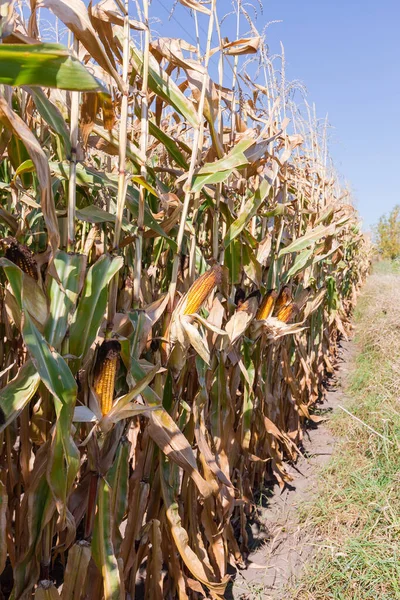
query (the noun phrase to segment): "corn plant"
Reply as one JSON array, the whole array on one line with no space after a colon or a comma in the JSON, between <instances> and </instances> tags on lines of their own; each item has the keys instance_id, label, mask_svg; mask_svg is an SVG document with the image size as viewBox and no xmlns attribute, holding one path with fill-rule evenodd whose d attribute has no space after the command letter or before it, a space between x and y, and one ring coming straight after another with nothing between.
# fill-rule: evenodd
<instances>
[{"instance_id":1,"label":"corn plant","mask_svg":"<svg viewBox=\"0 0 400 600\"><path fill-rule=\"evenodd\" d=\"M265 37L252 22L250 35L239 32L250 16L238 2L236 39L225 38L217 4L180 0L193 17L196 32L207 21L205 52L182 39L152 38L148 2L144 0L134 20L128 2L106 0L87 6L80 0L31 2L29 14L8 0L1 5L0 89L0 268L1 349L0 354L0 514L4 533L0 541L0 583L4 598L35 599L223 598L228 580L228 561L241 566L248 550L246 528L256 490L275 477L282 486L291 479L284 462L297 458L305 420L318 420L311 408L322 396L324 378L333 370L338 337L348 333L350 313L369 267L369 253L354 210L328 159L326 131L309 108L304 119L294 103L292 89L267 53ZM40 9L49 9L57 25L67 27L69 47L41 41ZM210 79L210 59L218 57L219 82ZM234 71L230 88L224 74L230 65Z\"/></svg>"}]
</instances>

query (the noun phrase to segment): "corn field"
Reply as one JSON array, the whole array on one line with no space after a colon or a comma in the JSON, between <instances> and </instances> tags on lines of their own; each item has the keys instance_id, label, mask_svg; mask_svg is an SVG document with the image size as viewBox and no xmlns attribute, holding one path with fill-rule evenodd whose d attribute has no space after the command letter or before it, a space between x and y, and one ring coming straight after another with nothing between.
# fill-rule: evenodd
<instances>
[{"instance_id":1,"label":"corn field","mask_svg":"<svg viewBox=\"0 0 400 600\"><path fill-rule=\"evenodd\" d=\"M284 463L297 459L305 420L318 421L311 407L322 397L324 379L333 371L338 338L348 331L350 313L369 267L369 253L347 191L342 187L329 159L327 127L303 98L302 89L285 80L285 52L271 58L264 37L240 1L234 4L234 15L224 22L216 1L181 0L198 43L152 35L149 1L105 0L87 5L80 0L32 0L28 3L0 1L0 323L2 343L0 349L0 579L2 598L84 600L223 598L229 580L228 565L243 566L248 550L247 521L254 509L254 494L275 478L282 487L291 480ZM42 14L55 25L54 41L42 42ZM65 45L57 43L59 30L64 29Z\"/></svg>"}]
</instances>

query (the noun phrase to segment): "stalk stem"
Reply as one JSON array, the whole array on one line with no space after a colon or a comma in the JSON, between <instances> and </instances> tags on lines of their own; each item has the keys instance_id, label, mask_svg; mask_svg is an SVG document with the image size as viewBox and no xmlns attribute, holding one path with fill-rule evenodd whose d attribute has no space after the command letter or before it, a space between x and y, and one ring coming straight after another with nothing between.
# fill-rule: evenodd
<instances>
[{"instance_id":1,"label":"stalk stem","mask_svg":"<svg viewBox=\"0 0 400 600\"><path fill-rule=\"evenodd\" d=\"M169 289L170 303L170 307L172 308L175 295L179 265L181 254L186 221L188 213L190 201L192 193L192 180L197 161L198 151L203 129L202 125L208 72L208 66L210 57L211 43L213 29L216 0L212 0L211 12L209 20L206 52L204 62L204 74L200 99L198 109L199 124L194 133L192 152L187 181L184 187L185 194L177 239L177 251L174 258L171 281Z\"/></svg>"},{"instance_id":2,"label":"stalk stem","mask_svg":"<svg viewBox=\"0 0 400 600\"><path fill-rule=\"evenodd\" d=\"M150 33L148 21L148 0L143 0L143 14L146 27L144 35L143 70L142 75L141 98L141 128L140 147L142 155L146 157L148 140L148 81L149 59L149 53ZM145 189L143 185L140 185L139 196L138 218L137 221L138 231L135 243L135 263L134 268L133 299L134 307L138 307L140 303L140 288L142 264L143 242L144 217L145 195ZM147 176L146 164L141 165L141 175L144 180Z\"/></svg>"},{"instance_id":3,"label":"stalk stem","mask_svg":"<svg viewBox=\"0 0 400 600\"><path fill-rule=\"evenodd\" d=\"M234 58L233 76L232 85L232 102L231 125L231 145L233 145L235 140L236 118L236 95L237 75L239 56L236 54ZM240 39L239 38L240 32L240 21L241 7L242 1L238 0L237 4L236 23L236 40Z\"/></svg>"},{"instance_id":4,"label":"stalk stem","mask_svg":"<svg viewBox=\"0 0 400 600\"><path fill-rule=\"evenodd\" d=\"M126 159L127 137L128 109L128 96L129 92L128 79L129 49L130 36L129 13L128 15L129 4L128 0L125 0L124 30L123 37L123 71L122 75L123 89L123 93L121 103L121 108L119 132L119 171L117 201L116 217L114 237L114 250L118 250L122 226L123 214L127 189L126 180ZM107 326L108 331L112 329L116 310L119 275L117 273L112 280L110 285L108 305Z\"/></svg>"},{"instance_id":5,"label":"stalk stem","mask_svg":"<svg viewBox=\"0 0 400 600\"><path fill-rule=\"evenodd\" d=\"M75 231L76 209L76 175L77 153L78 134L79 122L79 111L80 93L77 91L71 93L70 135L71 149L69 178L68 195L67 232L67 248L68 252L73 252L75 248ZM77 56L78 55L79 49L79 43L76 38L74 41L74 50Z\"/></svg>"}]
</instances>

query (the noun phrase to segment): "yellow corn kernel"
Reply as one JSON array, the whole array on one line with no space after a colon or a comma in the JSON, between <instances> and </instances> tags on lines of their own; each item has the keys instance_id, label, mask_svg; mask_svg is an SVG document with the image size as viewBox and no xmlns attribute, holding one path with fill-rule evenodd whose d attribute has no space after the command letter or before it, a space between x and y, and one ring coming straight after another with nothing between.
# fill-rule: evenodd
<instances>
[{"instance_id":1,"label":"yellow corn kernel","mask_svg":"<svg viewBox=\"0 0 400 600\"><path fill-rule=\"evenodd\" d=\"M291 303L285 306L284 306L278 311L277 316L278 320L283 321L281 322L287 323L296 315L298 314L299 310L295 302L291 302Z\"/></svg>"},{"instance_id":2,"label":"yellow corn kernel","mask_svg":"<svg viewBox=\"0 0 400 600\"><path fill-rule=\"evenodd\" d=\"M284 286L281 290L276 300L275 305L275 313L277 314L280 309L288 304L292 299L290 289L288 286Z\"/></svg>"},{"instance_id":3,"label":"yellow corn kernel","mask_svg":"<svg viewBox=\"0 0 400 600\"><path fill-rule=\"evenodd\" d=\"M256 320L264 320L268 318L272 313L274 307L275 301L278 295L277 290L269 290L264 297L256 315Z\"/></svg>"},{"instance_id":4,"label":"yellow corn kernel","mask_svg":"<svg viewBox=\"0 0 400 600\"><path fill-rule=\"evenodd\" d=\"M216 265L197 279L190 288L187 294L186 301L182 314L187 315L197 312L210 294L215 286L221 283L222 277L222 269L220 266Z\"/></svg>"},{"instance_id":5,"label":"yellow corn kernel","mask_svg":"<svg viewBox=\"0 0 400 600\"><path fill-rule=\"evenodd\" d=\"M1 240L1 245L5 250L5 257L16 265L24 272L37 280L38 276L37 263L33 257L33 253L25 246L21 244L13 237L8 237Z\"/></svg>"},{"instance_id":6,"label":"yellow corn kernel","mask_svg":"<svg viewBox=\"0 0 400 600\"><path fill-rule=\"evenodd\" d=\"M115 340L105 340L98 350L94 371L94 382L93 387L98 397L102 414L105 415L111 410L113 404L115 383L116 375L118 370L121 347L119 342Z\"/></svg>"}]
</instances>

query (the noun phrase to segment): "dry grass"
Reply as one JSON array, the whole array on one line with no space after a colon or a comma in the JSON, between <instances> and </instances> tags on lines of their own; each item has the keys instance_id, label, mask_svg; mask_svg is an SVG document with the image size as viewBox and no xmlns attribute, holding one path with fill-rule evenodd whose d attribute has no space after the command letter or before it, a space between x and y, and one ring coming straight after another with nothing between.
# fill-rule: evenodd
<instances>
[{"instance_id":1,"label":"dry grass","mask_svg":"<svg viewBox=\"0 0 400 600\"><path fill-rule=\"evenodd\" d=\"M393 600L400 597L400 569L399 565L400 545L400 455L398 439L400 435L400 405L398 393L398 377L400 366L400 307L395 300L400 282L400 277L389 268L385 271L381 268L370 277L362 295L356 315L358 353L349 387L346 408L364 422L384 436L384 440L340 410L330 424L334 434L341 437L339 447L321 477L319 494L310 506L304 508L308 525L313 524L323 541L313 563L309 565L293 598L304 600L319 600L331 598L337 600Z\"/></svg>"}]
</instances>

